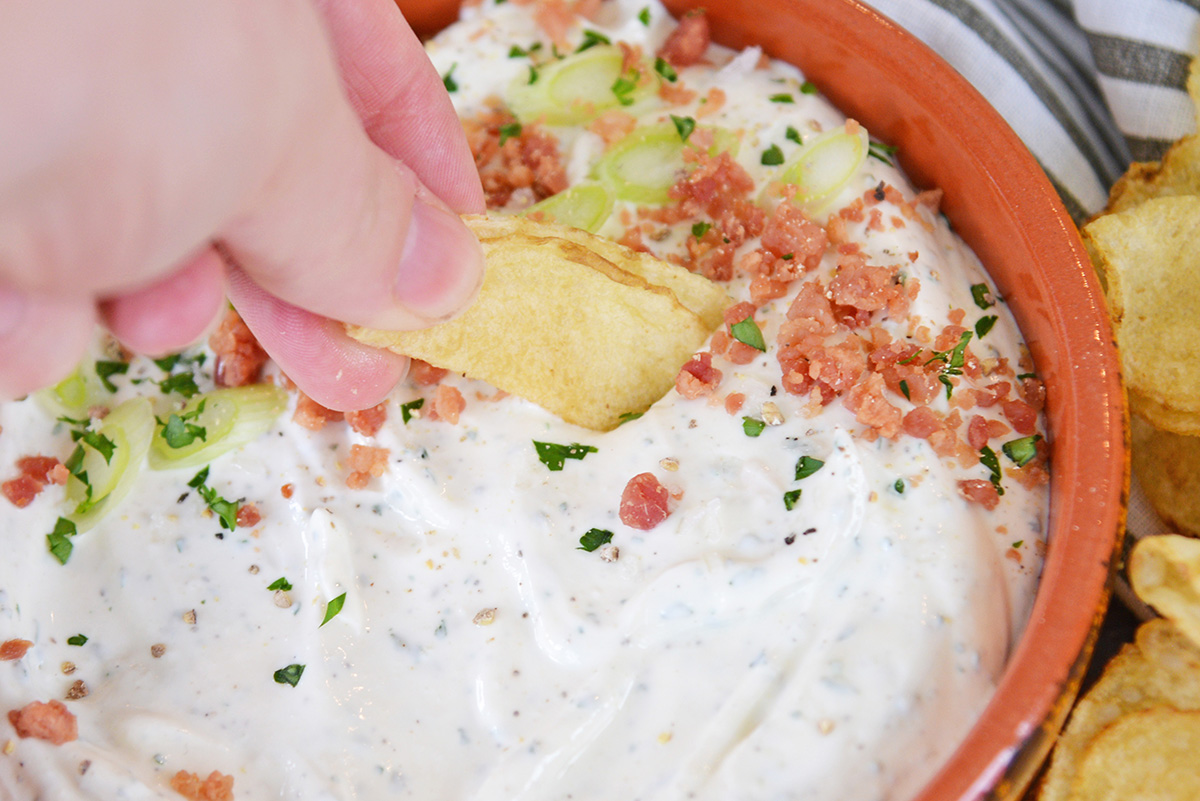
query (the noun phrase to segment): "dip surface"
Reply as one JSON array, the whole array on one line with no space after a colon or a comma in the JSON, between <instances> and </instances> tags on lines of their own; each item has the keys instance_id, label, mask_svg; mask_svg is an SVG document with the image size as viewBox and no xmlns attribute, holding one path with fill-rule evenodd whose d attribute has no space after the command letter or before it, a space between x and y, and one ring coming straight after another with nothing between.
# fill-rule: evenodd
<instances>
[{"instance_id":1,"label":"dip surface","mask_svg":"<svg viewBox=\"0 0 1200 801\"><path fill-rule=\"evenodd\" d=\"M748 301L766 351L748 351L746 326L720 328L709 350L719 381L700 369L643 415L604 435L568 425L529 403L452 375L426 385L415 378L396 389L381 428L369 437L336 420L314 431L293 420L297 397L264 436L212 460L202 487L257 508L260 520L228 530L191 482L200 468L143 469L128 497L74 542L65 565L48 551L46 536L74 505L50 482L23 508L0 498L0 642L28 640L28 651L0 665L0 712L59 698L78 721L78 739L55 745L1 724L0 795L14 799L180 798L169 783L178 771L232 775L237 799L903 799L915 793L959 743L987 702L1030 610L1044 547L1047 492L1036 462L1019 469L1002 445L1024 441L1038 385L1014 322L973 256L878 148L808 213L827 239L803 270L767 247L776 214L769 187L816 136L858 132L789 66L709 46L695 65L652 67L675 23L655 4L619 2L557 29L534 4L474 8L428 46L480 154L537 164L571 185L594 184L593 165L632 132L682 125L699 144L687 174L711 168L750 177L752 188L716 192L762 205L758 234L732 230L746 218L710 202L701 216L666 213L680 202L617 201L598 231L724 279L734 302ZM551 125L508 117L495 101L589 40L595 49L627 42L639 66L630 98L577 123ZM850 381L799 382L778 357L805 286L842 327L823 335L830 367L841 344L870 364ZM17 477L17 459L36 454L69 460L72 428L34 398L0 406L0 482ZM646 531L625 524L619 510L630 479L648 472L669 496L667 518ZM111 380L110 408L141 393L167 409L162 368L140 356ZM558 188L498 179L488 190L498 212L517 213ZM581 446L552 471L534 442ZM189 368L201 390L213 388L213 354ZM933 381L935 392L914 402L916 379L895 381L908 367ZM352 446L386 449L386 460L364 471ZM611 543L586 551L594 530L611 533ZM828 377L809 348L811 375ZM763 299L764 275L782 294Z\"/></svg>"}]
</instances>

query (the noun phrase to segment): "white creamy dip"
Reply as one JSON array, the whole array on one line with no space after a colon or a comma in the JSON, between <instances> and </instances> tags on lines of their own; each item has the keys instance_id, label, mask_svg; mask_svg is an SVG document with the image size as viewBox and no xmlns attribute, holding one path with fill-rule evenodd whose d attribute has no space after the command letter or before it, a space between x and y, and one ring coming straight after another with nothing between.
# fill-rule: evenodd
<instances>
[{"instance_id":1,"label":"white creamy dip","mask_svg":"<svg viewBox=\"0 0 1200 801\"><path fill-rule=\"evenodd\" d=\"M643 416L604 434L573 427L517 397L491 401L492 387L449 376L468 402L457 424L420 415L404 423L399 406L431 391L411 383L396 388L384 429L369 439L336 422L315 433L292 423L290 408L262 438L211 461L207 484L225 498L251 501L263 515L258 525L226 532L188 483L198 468L143 469L132 492L95 527L78 535L66 565L48 553L46 537L65 508L63 487L50 485L21 510L0 497L0 639L33 642L23 658L0 664L0 713L59 698L80 679L88 694L65 703L78 720L79 739L62 745L20 738L0 715L0 796L17 800L179 798L167 784L176 771L231 774L237 799L859 799L903 799L914 794L956 747L986 704L1029 612L1041 562L1047 495L1009 479L994 512L963 499L956 482L989 477L983 465L960 467L914 436L870 439L839 399L810 417L805 398L783 393L773 344L791 294L756 313L769 349L747 365L713 360L725 374L722 390L746 395L736 415L711 398L686 399L672 391ZM758 155L774 142L789 152L788 127L809 133L841 126L845 120L786 64L758 68L757 50L736 56L713 46L710 67L687 67L678 76L702 98L711 85L725 88L727 103L702 123L740 130L739 162L760 183L771 174ZM1020 333L1002 303L981 312L970 291L987 276L941 218L922 208L928 224L875 231L858 222L849 231L872 263L903 262L922 289L909 314L940 332L951 309L966 309L966 327L986 314L1000 318L970 349L982 359L1021 361ZM541 37L526 8L512 3L475 9L428 48L440 72L452 71L458 110L468 117L530 65L508 53ZM69 432L35 398L0 406L0 481L25 454L69 457ZM609 5L589 28L654 52L672 25L662 10L640 1ZM653 472L674 496L669 518L648 532L624 526L617 509L629 478ZM355 442L389 449L387 470L361 490L347 490L345 459ZM604 143L592 133L559 132L572 181L581 180ZM884 181L914 195L896 168L870 157L842 192L846 202ZM158 392L159 368L136 357L111 400ZM552 472L538 459L533 441L594 446L597 450ZM577 547L593 527L613 532L615 562ZM748 437L741 417L761 418L764 402L775 403L783 421ZM663 255L682 247L688 224L650 245ZM807 455L825 463L814 475L795 480L796 461ZM272 677L290 664L305 666L294 686ZM322 627L327 602L344 594L344 607ZM196 376L201 389L211 389L211 358ZM616 213L601 232L617 237L624 231ZM284 597L267 587L283 576L293 587ZM651 108L648 121L689 110ZM903 338L913 320L883 324ZM780 499L795 488L803 491L791 510ZM746 280L734 279L729 294L742 300ZM786 90L794 103L766 99Z\"/></svg>"}]
</instances>

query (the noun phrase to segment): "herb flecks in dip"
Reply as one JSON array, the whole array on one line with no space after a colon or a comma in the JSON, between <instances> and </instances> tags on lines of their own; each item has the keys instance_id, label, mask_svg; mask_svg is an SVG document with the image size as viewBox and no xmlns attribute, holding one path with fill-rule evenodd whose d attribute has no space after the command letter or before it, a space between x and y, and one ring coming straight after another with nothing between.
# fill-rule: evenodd
<instances>
[{"instance_id":1,"label":"herb flecks in dip","mask_svg":"<svg viewBox=\"0 0 1200 801\"><path fill-rule=\"evenodd\" d=\"M242 798L900 799L915 793L961 740L987 701L1028 614L1044 547L1046 453L1041 386L1001 297L937 212L937 194L914 190L866 129L836 112L794 68L711 46L701 16L675 24L656 4L602 3L586 21L559 15L557 3L478 6L428 47L462 115L493 210L569 221L719 280L735 301L707 346L681 367L674 390L642 415L603 435L568 425L530 403L421 364L380 408L341 416L296 395L232 317L207 347L157 362L107 349L56 391L0 407L0 522L7 552L0 564L0 722L0 795L17 799L226 793Z\"/></svg>"}]
</instances>

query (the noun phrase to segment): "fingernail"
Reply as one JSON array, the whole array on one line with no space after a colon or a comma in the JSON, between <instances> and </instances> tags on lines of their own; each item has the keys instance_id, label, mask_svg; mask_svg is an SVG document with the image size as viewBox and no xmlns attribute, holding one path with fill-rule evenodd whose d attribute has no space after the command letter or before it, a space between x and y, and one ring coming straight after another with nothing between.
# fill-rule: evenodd
<instances>
[{"instance_id":1,"label":"fingernail","mask_svg":"<svg viewBox=\"0 0 1200 801\"><path fill-rule=\"evenodd\" d=\"M24 294L4 287L0 287L0 338L6 337L16 331L22 324L27 306L27 300Z\"/></svg>"},{"instance_id":2,"label":"fingernail","mask_svg":"<svg viewBox=\"0 0 1200 801\"><path fill-rule=\"evenodd\" d=\"M395 298L410 310L432 321L444 320L462 311L475 297L482 282L483 270L482 250L476 237L454 213L418 200L414 206L395 286Z\"/></svg>"}]
</instances>

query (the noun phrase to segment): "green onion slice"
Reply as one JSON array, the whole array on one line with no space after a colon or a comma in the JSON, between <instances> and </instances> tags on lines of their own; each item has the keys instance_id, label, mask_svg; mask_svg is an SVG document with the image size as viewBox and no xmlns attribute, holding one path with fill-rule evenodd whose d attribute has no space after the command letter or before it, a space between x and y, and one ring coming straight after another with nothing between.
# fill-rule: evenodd
<instances>
[{"instance_id":1,"label":"green onion slice","mask_svg":"<svg viewBox=\"0 0 1200 801\"><path fill-rule=\"evenodd\" d=\"M257 438L268 430L286 406L287 396L283 390L271 384L257 384L241 387L219 389L194 397L177 414L181 416L195 412L203 404L203 410L190 422L205 429L205 439L198 438L180 448L172 448L163 434L161 425L156 428L149 454L150 465L154 469L193 467L208 463L218 456Z\"/></svg>"},{"instance_id":2,"label":"green onion slice","mask_svg":"<svg viewBox=\"0 0 1200 801\"><path fill-rule=\"evenodd\" d=\"M77 447L81 455L79 465L68 480L66 491L68 507L74 509L67 517L81 533L93 527L103 516L116 507L132 488L141 470L154 430L155 423L150 402L147 398L134 398L121 404L108 415L95 433L112 444L112 450L109 456L92 446L87 439L81 439Z\"/></svg>"}]
</instances>

